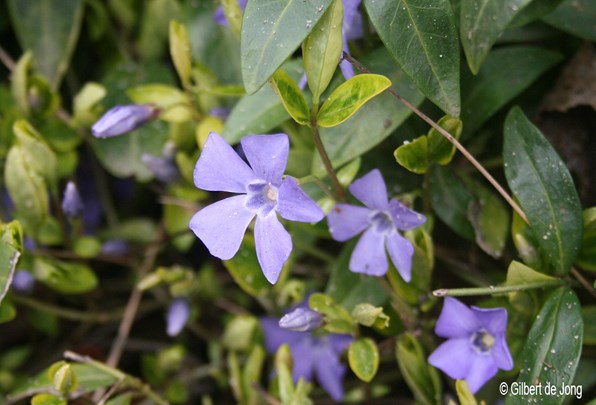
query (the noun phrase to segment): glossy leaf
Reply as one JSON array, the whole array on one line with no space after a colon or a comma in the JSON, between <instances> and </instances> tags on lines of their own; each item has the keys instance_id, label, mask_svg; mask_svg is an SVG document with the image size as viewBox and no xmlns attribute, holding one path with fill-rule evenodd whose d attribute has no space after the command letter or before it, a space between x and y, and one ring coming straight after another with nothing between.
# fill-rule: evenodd
<instances>
[{"instance_id":1,"label":"glossy leaf","mask_svg":"<svg viewBox=\"0 0 596 405\"><path fill-rule=\"evenodd\" d=\"M348 359L351 370L354 372L359 379L365 382L370 382L376 374L379 364L379 356L378 349L374 341L369 338L360 338L351 343L348 349Z\"/></svg>"},{"instance_id":2,"label":"glossy leaf","mask_svg":"<svg viewBox=\"0 0 596 405\"><path fill-rule=\"evenodd\" d=\"M440 380L436 369L430 366L427 361L427 356L415 336L408 332L401 335L397 338L396 354L397 360L401 373L418 403L433 404L442 404Z\"/></svg>"},{"instance_id":3,"label":"glossy leaf","mask_svg":"<svg viewBox=\"0 0 596 405\"><path fill-rule=\"evenodd\" d=\"M581 206L571 176L564 163L538 129L525 116L521 109L516 107L508 114L505 124L503 154L506 178L509 185L529 220L531 231L540 247L542 253L554 268L554 274L566 274L573 263L581 245L583 226Z\"/></svg>"},{"instance_id":4,"label":"glossy leaf","mask_svg":"<svg viewBox=\"0 0 596 405\"><path fill-rule=\"evenodd\" d=\"M34 59L37 67L52 84L53 89L57 89L62 78L68 67L69 61L77 42L83 17L84 0L10 0L8 4L12 19L13 25L22 48L32 50Z\"/></svg>"},{"instance_id":5,"label":"glossy leaf","mask_svg":"<svg viewBox=\"0 0 596 405\"><path fill-rule=\"evenodd\" d=\"M191 75L192 60L189 36L185 26L175 21L171 21L169 27L169 42L170 54L176 70L184 88L189 88Z\"/></svg>"},{"instance_id":6,"label":"glossy leaf","mask_svg":"<svg viewBox=\"0 0 596 405\"><path fill-rule=\"evenodd\" d=\"M463 130L465 134L471 134L480 128L483 123L491 117L501 108L525 89L546 71L552 67L561 60L562 54L543 48L528 46L508 46L491 51L479 71L477 76L473 76L465 71L462 75L462 109L461 118L464 124Z\"/></svg>"},{"instance_id":7,"label":"glossy leaf","mask_svg":"<svg viewBox=\"0 0 596 405\"><path fill-rule=\"evenodd\" d=\"M248 94L253 94L267 81L282 64L301 44L322 16L330 4L331 0L254 0L247 3L243 18L241 38L241 53L242 75L245 88Z\"/></svg>"},{"instance_id":8,"label":"glossy leaf","mask_svg":"<svg viewBox=\"0 0 596 405\"><path fill-rule=\"evenodd\" d=\"M302 125L307 125L310 121L310 113L308 105L305 98L297 84L283 69L279 69L271 78L271 83L274 90L282 102L286 110L296 122Z\"/></svg>"},{"instance_id":9,"label":"glossy leaf","mask_svg":"<svg viewBox=\"0 0 596 405\"><path fill-rule=\"evenodd\" d=\"M349 118L361 108L365 103L391 86L391 81L386 77L382 75L372 74L361 74L353 77L336 88L326 100L321 107L317 115L317 125L324 127L333 127L340 124Z\"/></svg>"},{"instance_id":10,"label":"glossy leaf","mask_svg":"<svg viewBox=\"0 0 596 405\"><path fill-rule=\"evenodd\" d=\"M237 254L230 260L223 261L224 265L236 282L245 292L254 297L263 296L271 290L272 286L266 279L263 274L257 259L256 252L253 239L245 235L244 240Z\"/></svg>"},{"instance_id":11,"label":"glossy leaf","mask_svg":"<svg viewBox=\"0 0 596 405\"><path fill-rule=\"evenodd\" d=\"M398 147L394 152L394 156L396 160L401 166L414 173L421 174L425 173L428 169L429 163L428 138L424 135L419 137Z\"/></svg>"},{"instance_id":12,"label":"glossy leaf","mask_svg":"<svg viewBox=\"0 0 596 405\"><path fill-rule=\"evenodd\" d=\"M548 297L532 326L523 349L521 367L517 383L530 386L539 381L544 385L550 384L557 388L557 393L562 386L572 384L581 353L583 333L583 323L580 304L576 295L570 288L559 288ZM524 404L534 402L538 403L561 404L565 400L565 396L549 395L543 389L533 395L529 393L525 396L523 392L511 393L505 399L505 405Z\"/></svg>"},{"instance_id":13,"label":"glossy leaf","mask_svg":"<svg viewBox=\"0 0 596 405\"><path fill-rule=\"evenodd\" d=\"M429 3L422 0L364 0L367 12L376 30L387 48L406 74L412 79L420 91L446 113L456 117L460 115L459 67L459 48L453 14L449 0L439 0Z\"/></svg>"},{"instance_id":14,"label":"glossy leaf","mask_svg":"<svg viewBox=\"0 0 596 405\"><path fill-rule=\"evenodd\" d=\"M531 268L517 261L512 261L508 267L505 285L511 286L515 285L516 286L538 282L556 281L554 278L538 272ZM538 310L533 296L534 292L531 290L522 290L508 293L508 297L511 304L516 310L524 314L529 315L535 314Z\"/></svg>"},{"instance_id":15,"label":"glossy leaf","mask_svg":"<svg viewBox=\"0 0 596 405\"><path fill-rule=\"evenodd\" d=\"M1 304L11 285L15 269L22 251L22 234L23 232L20 223L17 221L13 221L6 224L0 222L0 302Z\"/></svg>"},{"instance_id":16,"label":"glossy leaf","mask_svg":"<svg viewBox=\"0 0 596 405\"><path fill-rule=\"evenodd\" d=\"M591 0L566 0L551 13L544 18L547 23L554 26L559 29L589 41L596 41L596 27L593 25L596 20L596 3Z\"/></svg>"},{"instance_id":17,"label":"glossy leaf","mask_svg":"<svg viewBox=\"0 0 596 405\"><path fill-rule=\"evenodd\" d=\"M327 87L333 75L337 68L342 50L342 24L344 12L343 5L341 0L334 0L321 19L304 42L303 47L303 59L309 87L313 95L313 103L318 105L320 96Z\"/></svg>"},{"instance_id":18,"label":"glossy leaf","mask_svg":"<svg viewBox=\"0 0 596 405\"><path fill-rule=\"evenodd\" d=\"M498 2L487 0L461 0L460 32L461 38L464 51L471 71L476 74L492 46L505 29L514 16L522 10L532 0L505 0Z\"/></svg>"},{"instance_id":19,"label":"glossy leaf","mask_svg":"<svg viewBox=\"0 0 596 405\"><path fill-rule=\"evenodd\" d=\"M455 146L450 142L434 128L431 127L427 135L428 141L428 147L429 159L434 162L443 165L447 165L451 160L456 150ZM457 140L460 138L463 126L460 119L448 116L444 116L436 123L442 128L448 132Z\"/></svg>"},{"instance_id":20,"label":"glossy leaf","mask_svg":"<svg viewBox=\"0 0 596 405\"><path fill-rule=\"evenodd\" d=\"M587 270L596 271L596 207L591 207L593 208L586 209L583 213L584 232L580 251L577 260L578 265Z\"/></svg>"}]
</instances>

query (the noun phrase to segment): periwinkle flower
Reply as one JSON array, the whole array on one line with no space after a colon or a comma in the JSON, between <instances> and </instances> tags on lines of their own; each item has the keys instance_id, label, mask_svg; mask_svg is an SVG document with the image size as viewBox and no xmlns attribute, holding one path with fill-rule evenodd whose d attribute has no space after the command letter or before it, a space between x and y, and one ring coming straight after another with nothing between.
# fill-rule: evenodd
<instances>
[{"instance_id":1,"label":"periwinkle flower","mask_svg":"<svg viewBox=\"0 0 596 405\"><path fill-rule=\"evenodd\" d=\"M167 328L167 334L172 337L177 335L181 332L189 318L190 314L190 306L186 298L177 298L172 301L169 307L166 318Z\"/></svg>"},{"instance_id":2,"label":"periwinkle flower","mask_svg":"<svg viewBox=\"0 0 596 405\"><path fill-rule=\"evenodd\" d=\"M18 293L25 294L29 294L33 289L35 283L35 279L31 273L27 271L21 270L17 270L14 274L11 286L14 291Z\"/></svg>"},{"instance_id":3,"label":"periwinkle flower","mask_svg":"<svg viewBox=\"0 0 596 405\"><path fill-rule=\"evenodd\" d=\"M321 314L307 307L299 307L284 315L279 321L279 326L283 329L298 332L307 332L319 328L323 323L323 318Z\"/></svg>"},{"instance_id":4,"label":"periwinkle flower","mask_svg":"<svg viewBox=\"0 0 596 405\"><path fill-rule=\"evenodd\" d=\"M384 275L388 269L387 250L392 261L403 279L408 283L411 279L411 266L414 249L411 243L398 232L413 229L423 224L427 220L424 216L408 208L396 199L388 200L386 185L379 170L375 169L352 183L349 187L350 192L366 206L363 207L346 204L337 204L328 215L329 230L334 240L345 241L364 231L353 252L349 264L349 269L354 272L378 276Z\"/></svg>"},{"instance_id":5,"label":"periwinkle flower","mask_svg":"<svg viewBox=\"0 0 596 405\"><path fill-rule=\"evenodd\" d=\"M430 364L440 369L454 379L465 379L472 393L476 393L487 381L496 375L498 369L509 370L513 369L513 361L506 341L507 311L503 308L496 308L486 309L473 306L469 308L455 298L447 297L436 325L435 331L437 335L448 339L437 348L430 356L428 360Z\"/></svg>"},{"instance_id":6,"label":"periwinkle flower","mask_svg":"<svg viewBox=\"0 0 596 405\"><path fill-rule=\"evenodd\" d=\"M222 191L240 194L219 201L198 211L190 221L189 227L205 245L212 255L224 260L232 258L238 251L245 232L252 219L256 216L254 233L257 256L264 275L271 284L275 283L292 249L292 239L278 219L276 213L286 220L304 222L318 222L324 217L324 213L313 200L304 193L293 178L288 176L282 179L289 153L289 140L287 134L259 135L245 136L241 141L241 145L250 166L246 164L218 133L210 132L194 171L194 181L198 188L210 191Z\"/></svg>"},{"instance_id":7,"label":"periwinkle flower","mask_svg":"<svg viewBox=\"0 0 596 405\"><path fill-rule=\"evenodd\" d=\"M342 401L344 393L342 383L343 378L348 368L340 363L340 357L343 352L353 340L353 336L342 334L330 334L322 336L317 336L307 332L295 332L280 328L278 318L261 318L261 325L264 332L266 349L270 353L274 354L283 343L288 344L293 358L292 378L296 383L302 376L306 381L311 382L314 375L319 383L335 401Z\"/></svg>"},{"instance_id":8,"label":"periwinkle flower","mask_svg":"<svg viewBox=\"0 0 596 405\"><path fill-rule=\"evenodd\" d=\"M119 135L136 129L157 116L159 109L149 104L143 104L139 105L133 104L131 105L123 105L114 107L105 113L92 127L92 134L98 138L104 138Z\"/></svg>"},{"instance_id":9,"label":"periwinkle flower","mask_svg":"<svg viewBox=\"0 0 596 405\"><path fill-rule=\"evenodd\" d=\"M149 169L157 180L163 183L169 183L176 180L180 177L180 173L176 164L175 158L176 154L176 146L171 142L167 142L163 149L163 156L161 157L146 153L141 155L141 160L145 166Z\"/></svg>"},{"instance_id":10,"label":"periwinkle flower","mask_svg":"<svg viewBox=\"0 0 596 405\"><path fill-rule=\"evenodd\" d=\"M74 218L82 214L83 210L83 204L82 199L78 190L74 182L69 181L66 186L61 206L63 211L66 216L70 218Z\"/></svg>"}]
</instances>

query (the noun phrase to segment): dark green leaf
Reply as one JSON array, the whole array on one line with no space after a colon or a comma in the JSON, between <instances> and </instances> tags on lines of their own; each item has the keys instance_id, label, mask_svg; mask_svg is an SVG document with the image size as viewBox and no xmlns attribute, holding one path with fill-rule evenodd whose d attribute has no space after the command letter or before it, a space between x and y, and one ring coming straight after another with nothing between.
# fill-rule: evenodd
<instances>
[{"instance_id":1,"label":"dark green leaf","mask_svg":"<svg viewBox=\"0 0 596 405\"><path fill-rule=\"evenodd\" d=\"M584 331L583 344L588 345L596 345L596 305L592 305L588 306L584 306L582 309L582 315L584 327Z\"/></svg>"},{"instance_id":2,"label":"dark green leaf","mask_svg":"<svg viewBox=\"0 0 596 405\"><path fill-rule=\"evenodd\" d=\"M464 134L471 134L480 128L482 124L502 107L525 89L546 71L561 60L562 55L544 48L525 46L511 46L492 50L486 59L477 76L464 72L462 76L462 111L461 118L464 124Z\"/></svg>"},{"instance_id":3,"label":"dark green leaf","mask_svg":"<svg viewBox=\"0 0 596 405\"><path fill-rule=\"evenodd\" d=\"M593 208L586 209L583 213L584 230L581 248L577 260L578 265L587 270L596 271L596 207L591 207Z\"/></svg>"},{"instance_id":4,"label":"dark green leaf","mask_svg":"<svg viewBox=\"0 0 596 405\"><path fill-rule=\"evenodd\" d=\"M32 50L37 68L51 81L53 89L57 89L62 78L68 67L69 61L75 47L79 34L83 16L84 0L10 0L8 3L14 28L22 48Z\"/></svg>"},{"instance_id":5,"label":"dark green leaf","mask_svg":"<svg viewBox=\"0 0 596 405\"><path fill-rule=\"evenodd\" d=\"M348 348L348 358L350 367L359 379L365 382L370 382L374 377L378 369L379 363L379 356L378 349L374 341L369 338L360 338L360 339L353 341Z\"/></svg>"},{"instance_id":6,"label":"dark green leaf","mask_svg":"<svg viewBox=\"0 0 596 405\"><path fill-rule=\"evenodd\" d=\"M489 0L461 0L460 33L462 43L471 72L476 74L492 46L505 29L514 16L522 10L532 0L505 0L497 2Z\"/></svg>"},{"instance_id":7,"label":"dark green leaf","mask_svg":"<svg viewBox=\"0 0 596 405\"><path fill-rule=\"evenodd\" d=\"M583 227L581 206L571 176L564 163L538 129L525 116L521 109L515 107L510 111L505 122L503 156L507 181L515 196L529 219L531 230L543 254L554 268L554 273L561 275L568 272L578 253L581 244Z\"/></svg>"},{"instance_id":8,"label":"dark green leaf","mask_svg":"<svg viewBox=\"0 0 596 405\"><path fill-rule=\"evenodd\" d=\"M544 18L545 21L559 29L589 41L596 41L596 3L592 0L566 0L551 13Z\"/></svg>"},{"instance_id":9,"label":"dark green leaf","mask_svg":"<svg viewBox=\"0 0 596 405\"><path fill-rule=\"evenodd\" d=\"M555 9L561 4L563 0L541 0L537 1L532 1L517 14L515 16L508 26L515 27L522 26L529 23L550 13Z\"/></svg>"},{"instance_id":10,"label":"dark green leaf","mask_svg":"<svg viewBox=\"0 0 596 405\"><path fill-rule=\"evenodd\" d=\"M13 221L6 224L0 223L0 303L2 302L11 284L15 269L22 251L22 229L20 223L17 221Z\"/></svg>"},{"instance_id":11,"label":"dark green leaf","mask_svg":"<svg viewBox=\"0 0 596 405\"><path fill-rule=\"evenodd\" d=\"M246 235L238 252L232 259L223 261L224 266L226 267L236 282L245 292L254 297L263 296L271 290L271 285L264 276L257 259L256 252L253 239Z\"/></svg>"},{"instance_id":12,"label":"dark green leaf","mask_svg":"<svg viewBox=\"0 0 596 405\"><path fill-rule=\"evenodd\" d=\"M574 292L567 288L561 288L554 291L545 302L528 335L522 354L522 363L517 383L531 386L539 382L544 386L549 384L555 387L557 394L563 386L572 384L581 353L583 333L583 324L580 304ZM543 388L534 395L525 395L521 392L508 394L505 401L505 405L535 403L562 404L566 396L548 395Z\"/></svg>"},{"instance_id":13,"label":"dark green leaf","mask_svg":"<svg viewBox=\"0 0 596 405\"><path fill-rule=\"evenodd\" d=\"M243 81L248 94L255 93L273 74L282 64L300 45L322 16L330 4L332 0L253 0L248 3L244 13L241 37L241 57Z\"/></svg>"},{"instance_id":14,"label":"dark green leaf","mask_svg":"<svg viewBox=\"0 0 596 405\"><path fill-rule=\"evenodd\" d=\"M274 90L282 102L286 110L296 122L302 125L307 125L310 121L310 113L308 105L305 98L297 84L283 69L279 69L271 78L271 83Z\"/></svg>"},{"instance_id":15,"label":"dark green leaf","mask_svg":"<svg viewBox=\"0 0 596 405\"><path fill-rule=\"evenodd\" d=\"M459 61L459 49L455 24L450 2L446 0L437 0L431 3L421 0L364 0L364 4L374 26L386 47L405 72L416 84L422 93L448 114L456 117L460 114Z\"/></svg>"}]
</instances>

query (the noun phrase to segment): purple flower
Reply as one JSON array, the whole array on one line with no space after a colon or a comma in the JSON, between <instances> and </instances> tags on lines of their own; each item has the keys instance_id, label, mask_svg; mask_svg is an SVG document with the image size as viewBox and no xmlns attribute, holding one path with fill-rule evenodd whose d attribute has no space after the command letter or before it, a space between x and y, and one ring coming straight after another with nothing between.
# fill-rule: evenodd
<instances>
[{"instance_id":1,"label":"purple flower","mask_svg":"<svg viewBox=\"0 0 596 405\"><path fill-rule=\"evenodd\" d=\"M110 137L122 134L133 130L144 124L148 121L156 117L159 111L156 107L148 104L136 105L130 105L116 106L105 113L92 127L92 132L95 137L100 138Z\"/></svg>"},{"instance_id":2,"label":"purple flower","mask_svg":"<svg viewBox=\"0 0 596 405\"><path fill-rule=\"evenodd\" d=\"M297 308L283 316L279 321L279 325L281 328L297 332L304 332L313 330L319 328L323 323L323 318L321 314L307 307L302 306Z\"/></svg>"},{"instance_id":3,"label":"purple flower","mask_svg":"<svg viewBox=\"0 0 596 405\"><path fill-rule=\"evenodd\" d=\"M358 10L361 0L343 0L344 16L342 26L342 51L349 54L348 40L357 39L363 37L362 18ZM339 66L346 80L354 76L354 70L352 64L346 60L341 60Z\"/></svg>"},{"instance_id":4,"label":"purple flower","mask_svg":"<svg viewBox=\"0 0 596 405\"><path fill-rule=\"evenodd\" d=\"M225 26L229 25L227 20L222 6L220 5L216 10L213 16L214 21L219 25ZM246 6L248 0L238 0L238 3L242 11L243 10L244 10Z\"/></svg>"},{"instance_id":5,"label":"purple flower","mask_svg":"<svg viewBox=\"0 0 596 405\"><path fill-rule=\"evenodd\" d=\"M179 178L180 174L174 159L165 157L166 158L144 153L141 157L141 161L151 172L157 180L163 183L169 183L174 181Z\"/></svg>"},{"instance_id":6,"label":"purple flower","mask_svg":"<svg viewBox=\"0 0 596 405\"><path fill-rule=\"evenodd\" d=\"M277 318L261 318L261 324L265 337L265 346L268 352L275 353L282 344L289 344L293 360L292 376L295 383L302 377L308 382L312 381L314 375L320 384L334 400L341 401L344 394L342 381L347 369L339 361L342 352L346 349L353 339L351 335L337 334L330 334L323 336L316 336L310 333L288 331L279 327Z\"/></svg>"},{"instance_id":7,"label":"purple flower","mask_svg":"<svg viewBox=\"0 0 596 405\"><path fill-rule=\"evenodd\" d=\"M14 274L11 286L14 291L20 293L25 294L29 294L33 289L35 283L35 279L31 273L27 271L21 270L17 270Z\"/></svg>"},{"instance_id":8,"label":"purple flower","mask_svg":"<svg viewBox=\"0 0 596 405\"><path fill-rule=\"evenodd\" d=\"M187 322L190 315L190 307L187 299L183 298L178 298L173 300L168 310L166 318L167 326L167 334L170 336L175 336L179 334Z\"/></svg>"},{"instance_id":9,"label":"purple flower","mask_svg":"<svg viewBox=\"0 0 596 405\"><path fill-rule=\"evenodd\" d=\"M64 213L67 217L72 218L79 216L83 211L83 203L80 195L76 186L74 182L69 181L66 186L62 202L62 209Z\"/></svg>"},{"instance_id":10,"label":"purple flower","mask_svg":"<svg viewBox=\"0 0 596 405\"><path fill-rule=\"evenodd\" d=\"M507 323L507 311L503 308L484 309L473 306L469 308L455 298L447 297L436 325L435 331L437 335L449 339L437 348L430 356L428 360L430 364L440 369L452 378L457 379L465 379L472 393L476 393L483 385L497 373L498 369L509 370L513 369L513 361L506 340L505 334Z\"/></svg>"},{"instance_id":11,"label":"purple flower","mask_svg":"<svg viewBox=\"0 0 596 405\"><path fill-rule=\"evenodd\" d=\"M105 255L124 255L128 253L130 249L128 243L122 240L108 240L102 244L101 249L101 253Z\"/></svg>"},{"instance_id":12,"label":"purple flower","mask_svg":"<svg viewBox=\"0 0 596 405\"><path fill-rule=\"evenodd\" d=\"M254 233L257 257L265 276L270 283L275 283L292 249L292 242L289 234L278 220L276 211L283 219L302 222L319 222L324 216L323 211L299 187L295 179L289 176L282 180L289 153L289 142L287 134L261 135L252 135L244 137L241 141L242 148L250 165L250 168L217 133L210 132L194 171L194 181L198 188L210 191L222 191L240 194L217 202L204 208L195 214L190 223L190 228L205 245L212 255L224 260L232 258L239 249L244 234L250 222L256 216Z\"/></svg>"},{"instance_id":13,"label":"purple flower","mask_svg":"<svg viewBox=\"0 0 596 405\"><path fill-rule=\"evenodd\" d=\"M384 275L388 268L388 262L385 250L387 250L393 263L404 280L409 282L411 278L411 266L414 249L411 243L400 234L397 230L409 230L419 226L427 220L424 216L410 209L395 199L388 201L386 186L382 176L379 170L375 169L349 185L350 192L367 207L363 207L346 204L337 204L328 215L329 230L334 240L345 241L366 230L358 242L351 257L349 265L350 271L378 276Z\"/></svg>"}]
</instances>

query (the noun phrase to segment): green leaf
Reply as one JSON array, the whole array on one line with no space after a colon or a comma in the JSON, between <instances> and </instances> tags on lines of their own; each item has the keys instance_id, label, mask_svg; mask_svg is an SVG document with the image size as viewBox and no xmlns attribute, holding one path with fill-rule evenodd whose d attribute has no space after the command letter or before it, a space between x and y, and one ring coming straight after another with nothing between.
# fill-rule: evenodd
<instances>
[{"instance_id":1,"label":"green leaf","mask_svg":"<svg viewBox=\"0 0 596 405\"><path fill-rule=\"evenodd\" d=\"M460 112L459 63L459 47L452 9L449 0L435 0L431 5L425 0L364 0L367 12L374 26L386 47L404 71L414 82L420 91L446 113L456 118Z\"/></svg>"},{"instance_id":2,"label":"green leaf","mask_svg":"<svg viewBox=\"0 0 596 405\"><path fill-rule=\"evenodd\" d=\"M468 72L462 72L462 111L461 118L464 124L464 134L473 134L488 119L511 100L525 89L546 71L552 67L562 59L562 54L543 48L528 46L508 46L491 51L479 71L477 76L473 76Z\"/></svg>"},{"instance_id":3,"label":"green leaf","mask_svg":"<svg viewBox=\"0 0 596 405\"><path fill-rule=\"evenodd\" d=\"M507 181L515 196L529 219L531 231L539 245L542 253L554 268L554 274L564 275L568 272L578 254L581 243L583 226L580 202L570 174L562 160L537 128L525 116L520 107L515 107L509 113L505 121L503 155Z\"/></svg>"},{"instance_id":4,"label":"green leaf","mask_svg":"<svg viewBox=\"0 0 596 405\"><path fill-rule=\"evenodd\" d=\"M98 283L97 275L85 264L78 262L68 262L48 259L36 258L33 265L33 271L35 278L49 287L63 294L81 294L94 290Z\"/></svg>"},{"instance_id":5,"label":"green leaf","mask_svg":"<svg viewBox=\"0 0 596 405\"><path fill-rule=\"evenodd\" d=\"M539 382L543 385L549 384L556 387L557 393L564 384L568 385L572 384L581 353L583 333L583 323L581 313L581 307L577 297L571 289L561 288L556 290L549 296L535 320L529 333L521 356L522 362L519 376L517 380L518 385L524 384L531 386ZM512 391L505 399L505 405L536 403L562 404L566 396L548 395L544 389L534 394L523 395L522 391L515 395Z\"/></svg>"},{"instance_id":6,"label":"green leaf","mask_svg":"<svg viewBox=\"0 0 596 405\"><path fill-rule=\"evenodd\" d=\"M529 267L517 261L512 261L508 267L505 285L519 285L552 280L556 280L554 278L540 273ZM507 295L512 306L518 311L524 314L531 315L535 314L539 308L536 308L536 304L533 298L534 291L528 290L524 291L519 291L511 292Z\"/></svg>"},{"instance_id":7,"label":"green leaf","mask_svg":"<svg viewBox=\"0 0 596 405\"><path fill-rule=\"evenodd\" d=\"M441 165L447 165L451 160L456 150L455 146L450 142L434 128L431 128L427 134L429 159ZM460 138L463 125L460 119L448 116L444 116L436 123L448 132L457 140Z\"/></svg>"},{"instance_id":8,"label":"green leaf","mask_svg":"<svg viewBox=\"0 0 596 405\"><path fill-rule=\"evenodd\" d=\"M232 259L223 261L224 265L236 282L245 292L254 297L262 296L268 293L272 287L263 274L256 255L254 240L249 235L245 236L242 244L238 252Z\"/></svg>"},{"instance_id":9,"label":"green leaf","mask_svg":"<svg viewBox=\"0 0 596 405\"><path fill-rule=\"evenodd\" d=\"M471 72L476 74L492 46L516 14L532 0L505 0L500 2L496 2L488 0L461 0L460 33L463 47Z\"/></svg>"},{"instance_id":10,"label":"green leaf","mask_svg":"<svg viewBox=\"0 0 596 405\"><path fill-rule=\"evenodd\" d=\"M16 143L21 149L27 165L33 172L42 177L48 186L52 188L55 187L57 180L57 160L54 152L50 148L39 133L25 120L18 120L13 124L13 129L16 139Z\"/></svg>"},{"instance_id":11,"label":"green leaf","mask_svg":"<svg viewBox=\"0 0 596 405\"><path fill-rule=\"evenodd\" d=\"M32 50L34 59L38 68L51 82L53 88L57 89L62 78L68 67L69 61L77 42L83 17L84 0L9 0L8 6L15 31L22 49Z\"/></svg>"},{"instance_id":12,"label":"green leaf","mask_svg":"<svg viewBox=\"0 0 596 405\"><path fill-rule=\"evenodd\" d=\"M559 29L589 41L596 42L596 27L593 25L596 20L596 3L591 0L565 0L555 11L546 16L544 19L547 23L554 26Z\"/></svg>"},{"instance_id":13,"label":"green leaf","mask_svg":"<svg viewBox=\"0 0 596 405\"><path fill-rule=\"evenodd\" d=\"M477 402L473 394L470 390L466 380L456 380L456 390L459 400L461 404L472 405L477 405Z\"/></svg>"},{"instance_id":14,"label":"green leaf","mask_svg":"<svg viewBox=\"0 0 596 405\"><path fill-rule=\"evenodd\" d=\"M361 108L365 103L391 86L391 82L386 76L375 74L361 74L353 77L336 88L322 105L317 115L317 125L324 127L333 127L340 124L349 118Z\"/></svg>"},{"instance_id":15,"label":"green leaf","mask_svg":"<svg viewBox=\"0 0 596 405\"><path fill-rule=\"evenodd\" d=\"M192 120L192 113L187 95L176 87L162 84L143 84L127 90L127 95L137 104L151 104L156 106L163 110L160 114L160 118L169 122L184 122Z\"/></svg>"},{"instance_id":16,"label":"green leaf","mask_svg":"<svg viewBox=\"0 0 596 405\"><path fill-rule=\"evenodd\" d=\"M373 326L378 327L382 329L388 327L390 319L388 315L385 314L382 307L376 307L370 304L366 303L360 303L353 308L352 315L353 319L360 324L369 327Z\"/></svg>"},{"instance_id":17,"label":"green leaf","mask_svg":"<svg viewBox=\"0 0 596 405\"><path fill-rule=\"evenodd\" d=\"M584 331L583 342L584 345L596 345L596 305L592 305L588 306L584 306L582 309L582 315L584 327Z\"/></svg>"},{"instance_id":18,"label":"green leaf","mask_svg":"<svg viewBox=\"0 0 596 405\"><path fill-rule=\"evenodd\" d=\"M0 222L0 303L2 302L12 282L15 269L22 251L22 236L23 232L20 223L17 221L13 221L6 224Z\"/></svg>"},{"instance_id":19,"label":"green leaf","mask_svg":"<svg viewBox=\"0 0 596 405\"><path fill-rule=\"evenodd\" d=\"M330 4L332 0L253 0L248 3L244 13L241 37L241 60L243 81L248 94L253 94L267 81L282 64L300 45L322 16Z\"/></svg>"},{"instance_id":20,"label":"green leaf","mask_svg":"<svg viewBox=\"0 0 596 405\"><path fill-rule=\"evenodd\" d=\"M390 94L384 93L373 99L356 112L349 121L332 128L321 128L320 133L322 141L334 167L340 166L363 154L378 144L390 135L411 114L411 110L395 100ZM396 91L416 106L422 102L423 97L403 72L396 68L395 64L384 48L380 48L361 60L370 70L387 76L395 86ZM313 174L320 176L325 175L325 169L319 157L316 153L313 162Z\"/></svg>"},{"instance_id":21,"label":"green leaf","mask_svg":"<svg viewBox=\"0 0 596 405\"><path fill-rule=\"evenodd\" d=\"M468 218L468 208L474 199L474 197L461 181L450 169L436 166L431 173L430 188L430 194L432 207L437 216L459 235L470 240L474 240L475 236L474 230Z\"/></svg>"},{"instance_id":22,"label":"green leaf","mask_svg":"<svg viewBox=\"0 0 596 405\"><path fill-rule=\"evenodd\" d=\"M16 316L17 312L16 313L16 309L11 301L12 300L5 300L0 303L0 324L9 322L13 320Z\"/></svg>"},{"instance_id":23,"label":"green leaf","mask_svg":"<svg viewBox=\"0 0 596 405\"><path fill-rule=\"evenodd\" d=\"M509 24L509 27L517 27L525 25L552 12L555 9L562 3L562 0L542 0L538 1L532 1L525 7L521 11L517 13L513 19Z\"/></svg>"},{"instance_id":24,"label":"green leaf","mask_svg":"<svg viewBox=\"0 0 596 405\"><path fill-rule=\"evenodd\" d=\"M42 393L43 394L38 394L32 397L31 401L31 405L67 405L67 401L61 397L52 394L48 394Z\"/></svg>"},{"instance_id":25,"label":"green leaf","mask_svg":"<svg viewBox=\"0 0 596 405\"><path fill-rule=\"evenodd\" d=\"M374 377L378 369L379 363L379 356L378 349L374 341L369 338L360 338L351 343L348 349L348 358L350 367L359 379L365 382L370 382Z\"/></svg>"},{"instance_id":26,"label":"green leaf","mask_svg":"<svg viewBox=\"0 0 596 405\"><path fill-rule=\"evenodd\" d=\"M338 65L342 50L342 23L344 14L342 0L334 0L329 8L304 42L303 47L303 59L309 87L312 93L313 104L318 105L320 96L326 89Z\"/></svg>"},{"instance_id":27,"label":"green leaf","mask_svg":"<svg viewBox=\"0 0 596 405\"><path fill-rule=\"evenodd\" d=\"M11 91L13 98L20 110L26 114L30 112L28 96L29 78L29 71L31 64L32 55L31 51L27 51L18 60L13 70L11 80Z\"/></svg>"},{"instance_id":28,"label":"green leaf","mask_svg":"<svg viewBox=\"0 0 596 405\"><path fill-rule=\"evenodd\" d=\"M435 368L431 367L427 361L427 356L415 336L408 332L399 336L397 340L396 353L397 360L401 373L418 403L431 404L442 404L440 379Z\"/></svg>"},{"instance_id":29,"label":"green leaf","mask_svg":"<svg viewBox=\"0 0 596 405\"><path fill-rule=\"evenodd\" d=\"M424 134L410 142L405 142L394 151L394 156L396 160L401 166L414 173L421 174L425 173L428 169L429 164L428 139Z\"/></svg>"},{"instance_id":30,"label":"green leaf","mask_svg":"<svg viewBox=\"0 0 596 405\"><path fill-rule=\"evenodd\" d=\"M324 329L331 333L338 333L351 334L354 330L355 325L350 315L345 308L334 302L333 298L321 293L312 293L309 298L309 306L314 310L324 315L325 317L325 322Z\"/></svg>"},{"instance_id":31,"label":"green leaf","mask_svg":"<svg viewBox=\"0 0 596 405\"><path fill-rule=\"evenodd\" d=\"M583 213L583 220L584 226L583 237L580 251L577 258L577 264L584 269L592 271L596 271L596 207L586 209Z\"/></svg>"},{"instance_id":32,"label":"green leaf","mask_svg":"<svg viewBox=\"0 0 596 405\"><path fill-rule=\"evenodd\" d=\"M189 36L185 26L177 21L170 21L169 30L169 44L170 54L176 70L184 88L189 90L190 86L190 82L192 65L192 60Z\"/></svg>"},{"instance_id":33,"label":"green leaf","mask_svg":"<svg viewBox=\"0 0 596 405\"><path fill-rule=\"evenodd\" d=\"M302 125L308 125L310 121L310 114L308 105L301 90L293 79L282 69L278 69L271 79L271 84L275 92L281 100L286 110L296 122Z\"/></svg>"}]
</instances>

